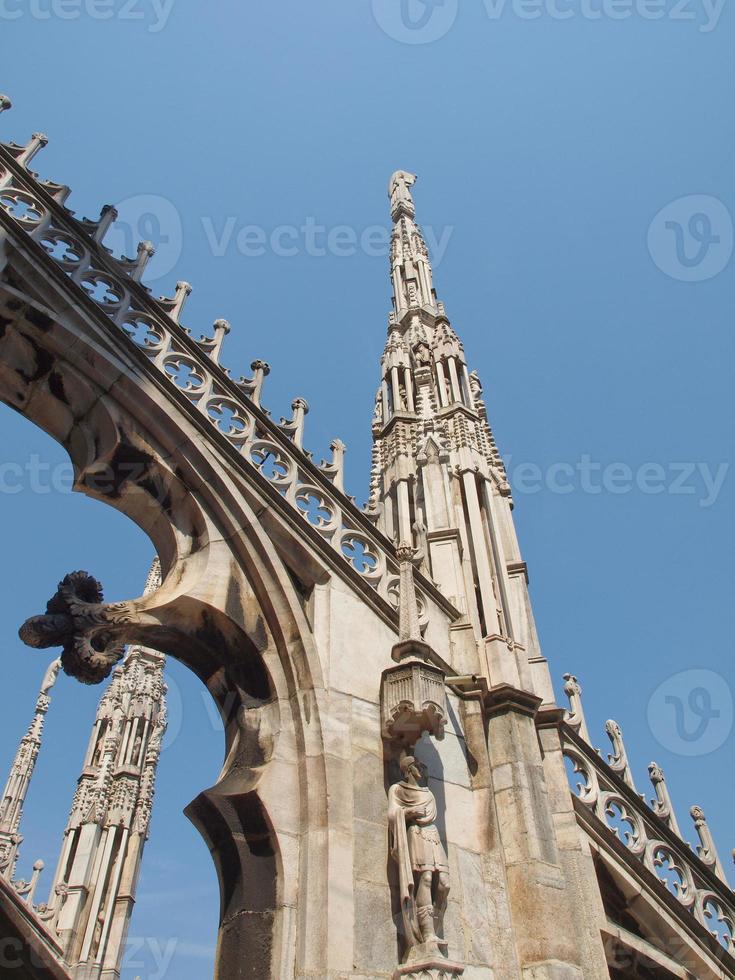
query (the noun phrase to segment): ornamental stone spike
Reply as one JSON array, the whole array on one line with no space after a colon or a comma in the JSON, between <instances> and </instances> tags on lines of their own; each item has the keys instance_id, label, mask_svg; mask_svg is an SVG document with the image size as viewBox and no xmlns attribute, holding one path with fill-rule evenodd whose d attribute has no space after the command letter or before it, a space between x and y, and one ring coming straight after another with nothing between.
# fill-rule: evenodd
<instances>
[{"instance_id":1,"label":"ornamental stone spike","mask_svg":"<svg viewBox=\"0 0 735 980\"><path fill-rule=\"evenodd\" d=\"M663 771L656 762L650 762L648 769L649 777L656 793L656 799L651 801L652 809L669 827L677 836L682 837L676 817L675 810L668 789Z\"/></svg>"},{"instance_id":2,"label":"ornamental stone spike","mask_svg":"<svg viewBox=\"0 0 735 980\"><path fill-rule=\"evenodd\" d=\"M8 110L12 108L12 101L8 96L4 94L0 94L0 113Z\"/></svg>"},{"instance_id":3,"label":"ornamental stone spike","mask_svg":"<svg viewBox=\"0 0 735 980\"><path fill-rule=\"evenodd\" d=\"M250 397L256 405L260 406L264 380L270 373L270 366L265 360L257 359L251 363L251 369L253 372L253 389Z\"/></svg>"},{"instance_id":4,"label":"ornamental stone spike","mask_svg":"<svg viewBox=\"0 0 735 980\"><path fill-rule=\"evenodd\" d=\"M621 728L616 721L610 719L606 722L605 729L607 734L612 744L613 750L613 754L608 754L608 763L613 770L622 776L623 780L635 791L635 787L630 766L625 747Z\"/></svg>"},{"instance_id":5,"label":"ornamental stone spike","mask_svg":"<svg viewBox=\"0 0 735 980\"><path fill-rule=\"evenodd\" d=\"M303 442L305 417L308 413L310 407L304 398L298 397L292 402L293 418L292 416L293 436L293 442L299 449L303 449Z\"/></svg>"},{"instance_id":6,"label":"ornamental stone spike","mask_svg":"<svg viewBox=\"0 0 735 980\"><path fill-rule=\"evenodd\" d=\"M142 278L143 274L148 263L155 253L155 249L153 245L150 241L143 241L138 244L137 249L137 256L134 267L131 272L131 276L134 281L139 282Z\"/></svg>"},{"instance_id":7,"label":"ornamental stone spike","mask_svg":"<svg viewBox=\"0 0 735 980\"><path fill-rule=\"evenodd\" d=\"M48 144L48 137L42 133L38 132L33 134L30 141L26 145L16 159L17 163L26 168L38 152Z\"/></svg>"},{"instance_id":8,"label":"ornamental stone spike","mask_svg":"<svg viewBox=\"0 0 735 980\"><path fill-rule=\"evenodd\" d=\"M12 881L18 854L18 849L21 842L20 829L23 808L42 742L44 719L50 703L49 693L56 681L61 667L61 659L55 659L46 670L38 694L34 717L25 736L21 739L0 802L0 875Z\"/></svg>"},{"instance_id":9,"label":"ornamental stone spike","mask_svg":"<svg viewBox=\"0 0 735 980\"><path fill-rule=\"evenodd\" d=\"M44 862L39 859L33 864L30 882L20 881L14 882L14 886L19 895L24 898L28 905L32 905L40 876L45 866Z\"/></svg>"},{"instance_id":10,"label":"ornamental stone spike","mask_svg":"<svg viewBox=\"0 0 735 980\"><path fill-rule=\"evenodd\" d=\"M714 840L702 808L694 804L690 811L700 842L696 849L699 858L714 871L717 876L726 884L728 883L724 870L720 860Z\"/></svg>"},{"instance_id":11,"label":"ornamental stone spike","mask_svg":"<svg viewBox=\"0 0 735 980\"><path fill-rule=\"evenodd\" d=\"M110 227L118 219L118 211L112 204L106 204L102 206L99 219L98 219L92 236L95 242L101 243Z\"/></svg>"},{"instance_id":12,"label":"ornamental stone spike","mask_svg":"<svg viewBox=\"0 0 735 980\"><path fill-rule=\"evenodd\" d=\"M219 318L213 323L214 331L214 338L212 347L209 353L210 359L216 364L220 365L220 356L224 339L231 332L231 325L225 318Z\"/></svg>"},{"instance_id":13,"label":"ornamental stone spike","mask_svg":"<svg viewBox=\"0 0 735 980\"><path fill-rule=\"evenodd\" d=\"M330 444L330 448L332 452L332 466L334 470L334 476L333 480L335 487L341 491L344 491L344 455L347 448L344 442L336 437Z\"/></svg>"},{"instance_id":14,"label":"ornamental stone spike","mask_svg":"<svg viewBox=\"0 0 735 980\"><path fill-rule=\"evenodd\" d=\"M188 297L192 291L192 287L190 283L182 280L177 282L172 306L169 312L169 316L174 322L179 323L184 306Z\"/></svg>"},{"instance_id":15,"label":"ornamental stone spike","mask_svg":"<svg viewBox=\"0 0 735 980\"><path fill-rule=\"evenodd\" d=\"M582 697L582 689L576 676L569 673L563 674L564 684L563 690L570 702L570 708L565 714L565 720L568 726L574 730L586 743L591 745L590 737L583 708Z\"/></svg>"}]
</instances>

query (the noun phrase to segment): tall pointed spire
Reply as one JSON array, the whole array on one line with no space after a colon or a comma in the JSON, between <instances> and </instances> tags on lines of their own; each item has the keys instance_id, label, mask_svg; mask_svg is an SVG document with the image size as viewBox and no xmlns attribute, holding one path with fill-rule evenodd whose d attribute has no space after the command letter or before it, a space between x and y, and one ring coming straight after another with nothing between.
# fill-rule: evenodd
<instances>
[{"instance_id":1,"label":"tall pointed spire","mask_svg":"<svg viewBox=\"0 0 735 980\"><path fill-rule=\"evenodd\" d=\"M443 593L463 612L476 640L491 640L507 651L522 647L534 661L541 661L525 589L525 566L518 550L511 514L509 486L487 418L479 378L469 372L462 343L436 296L428 251L418 224L412 192L416 176L400 169L391 176L388 188L393 226L390 260L393 299L372 426L374 447L368 512L384 533L398 543L416 548L421 569L438 583ZM518 668L504 669L504 681L530 688L530 672L524 661ZM544 674L543 686L551 697L551 680Z\"/></svg>"},{"instance_id":2,"label":"tall pointed spire","mask_svg":"<svg viewBox=\"0 0 735 980\"><path fill-rule=\"evenodd\" d=\"M391 272L394 310L398 316L405 310L417 307L434 308L435 298L429 254L420 229L415 222L415 207L410 189L416 181L416 175L403 171L396 171L390 178L388 190L390 201L391 217L394 223L391 240Z\"/></svg>"},{"instance_id":3,"label":"tall pointed spire","mask_svg":"<svg viewBox=\"0 0 735 980\"><path fill-rule=\"evenodd\" d=\"M17 862L19 846L22 841L20 830L23 807L31 781L42 742L44 721L50 702L50 691L55 683L62 663L57 658L47 668L38 695L33 719L17 750L0 802L0 875L9 880L13 879Z\"/></svg>"},{"instance_id":4,"label":"tall pointed spire","mask_svg":"<svg viewBox=\"0 0 735 980\"><path fill-rule=\"evenodd\" d=\"M50 896L43 917L54 925L67 962L75 967L72 976L85 980L111 980L118 977L128 923L132 912L143 847L148 836L157 767L166 721L166 686L163 681L164 655L146 647L132 646L123 663L114 670L112 680L100 700L92 732L64 836L64 841ZM160 563L155 559L147 580L144 594L148 595L161 585Z\"/></svg>"}]
</instances>

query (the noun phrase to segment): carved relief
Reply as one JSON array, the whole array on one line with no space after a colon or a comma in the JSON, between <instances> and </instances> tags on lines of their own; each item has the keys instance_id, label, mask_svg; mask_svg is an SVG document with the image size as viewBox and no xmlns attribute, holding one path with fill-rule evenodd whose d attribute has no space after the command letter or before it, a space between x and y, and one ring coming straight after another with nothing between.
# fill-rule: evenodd
<instances>
[{"instance_id":1,"label":"carved relief","mask_svg":"<svg viewBox=\"0 0 735 980\"><path fill-rule=\"evenodd\" d=\"M93 684L104 680L124 654L124 643L118 628L133 621L130 603L104 604L102 588L98 581L86 572L79 571L67 574L60 583L56 594L49 600L45 614L29 618L20 628L19 635L23 642L34 648L62 647L61 664L65 672L84 683Z\"/></svg>"}]
</instances>

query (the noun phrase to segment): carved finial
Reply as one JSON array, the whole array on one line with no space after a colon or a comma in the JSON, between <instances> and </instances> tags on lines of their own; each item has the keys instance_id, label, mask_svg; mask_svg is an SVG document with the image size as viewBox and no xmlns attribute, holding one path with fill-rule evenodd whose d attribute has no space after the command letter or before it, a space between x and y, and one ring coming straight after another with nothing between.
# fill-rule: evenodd
<instances>
[{"instance_id":1,"label":"carved finial","mask_svg":"<svg viewBox=\"0 0 735 980\"><path fill-rule=\"evenodd\" d=\"M192 293L192 288L191 284L185 281L179 281L176 285L176 289L171 309L169 315L174 322L179 323L184 306L188 297Z\"/></svg>"},{"instance_id":2,"label":"carved finial","mask_svg":"<svg viewBox=\"0 0 735 980\"><path fill-rule=\"evenodd\" d=\"M344 442L336 437L330 444L330 448L332 452L332 467L334 471L333 483L337 489L344 491L344 455L347 448Z\"/></svg>"},{"instance_id":3,"label":"carved finial","mask_svg":"<svg viewBox=\"0 0 735 980\"><path fill-rule=\"evenodd\" d=\"M0 94L0 113L8 110L12 108L12 101L8 96L4 94Z\"/></svg>"},{"instance_id":4,"label":"carved finial","mask_svg":"<svg viewBox=\"0 0 735 980\"><path fill-rule=\"evenodd\" d=\"M613 754L608 754L608 763L613 770L621 775L625 782L633 789L635 789L631 770L625 747L621 728L616 721L611 719L606 722L605 728L613 747Z\"/></svg>"},{"instance_id":5,"label":"carved finial","mask_svg":"<svg viewBox=\"0 0 735 980\"><path fill-rule=\"evenodd\" d=\"M150 241L143 241L138 244L137 249L137 258L134 266L131 272L131 278L136 282L140 281L142 277L147 264L155 253L155 248Z\"/></svg>"},{"instance_id":6,"label":"carved finial","mask_svg":"<svg viewBox=\"0 0 735 980\"><path fill-rule=\"evenodd\" d=\"M253 372L252 389L250 394L251 400L260 407L264 380L270 373L270 367L268 363L260 359L256 359L251 364L251 369Z\"/></svg>"},{"instance_id":7,"label":"carved finial","mask_svg":"<svg viewBox=\"0 0 735 980\"><path fill-rule=\"evenodd\" d=\"M720 879L726 884L728 883L723 867L720 861L715 843L702 808L694 804L690 811L700 842L696 849L700 860L711 868Z\"/></svg>"},{"instance_id":8,"label":"carved finial","mask_svg":"<svg viewBox=\"0 0 735 980\"><path fill-rule=\"evenodd\" d=\"M118 219L118 211L112 204L106 204L102 206L99 218L95 224L92 236L96 242L101 243L110 227Z\"/></svg>"},{"instance_id":9,"label":"carved finial","mask_svg":"<svg viewBox=\"0 0 735 980\"><path fill-rule=\"evenodd\" d=\"M663 771L656 762L651 762L648 768L649 776L656 794L656 799L651 801L652 809L677 835L681 837L681 833L677 822L674 808L670 796Z\"/></svg>"},{"instance_id":10,"label":"carved finial","mask_svg":"<svg viewBox=\"0 0 735 980\"><path fill-rule=\"evenodd\" d=\"M43 860L39 859L32 865L32 875L29 889L26 896L26 900L29 905L32 905L40 876L45 866Z\"/></svg>"},{"instance_id":11,"label":"carved finial","mask_svg":"<svg viewBox=\"0 0 735 980\"><path fill-rule=\"evenodd\" d=\"M309 410L309 406L305 399L301 397L297 397L292 403L293 416L291 422L293 434L293 442L299 449L303 448L304 423L305 417Z\"/></svg>"},{"instance_id":12,"label":"carved finial","mask_svg":"<svg viewBox=\"0 0 735 980\"><path fill-rule=\"evenodd\" d=\"M409 187L415 183L417 176L408 172L400 170L392 173L388 186L388 193L390 200L391 217L395 223L403 215L411 218L415 218L415 207Z\"/></svg>"},{"instance_id":13,"label":"carved finial","mask_svg":"<svg viewBox=\"0 0 735 980\"><path fill-rule=\"evenodd\" d=\"M570 710L566 712L565 721L585 741L590 745L591 742L582 704L582 689L575 675L568 673L563 675L564 683L563 689L570 702Z\"/></svg>"},{"instance_id":14,"label":"carved finial","mask_svg":"<svg viewBox=\"0 0 735 980\"><path fill-rule=\"evenodd\" d=\"M17 157L16 160L20 165L26 167L37 153L48 144L48 137L42 133L38 132L32 134L32 138Z\"/></svg>"},{"instance_id":15,"label":"carved finial","mask_svg":"<svg viewBox=\"0 0 735 980\"><path fill-rule=\"evenodd\" d=\"M213 339L208 347L208 352L209 356L214 363L220 364L220 355L224 339L229 333L231 329L230 323L226 319L220 318L215 320L213 325L214 331Z\"/></svg>"}]
</instances>

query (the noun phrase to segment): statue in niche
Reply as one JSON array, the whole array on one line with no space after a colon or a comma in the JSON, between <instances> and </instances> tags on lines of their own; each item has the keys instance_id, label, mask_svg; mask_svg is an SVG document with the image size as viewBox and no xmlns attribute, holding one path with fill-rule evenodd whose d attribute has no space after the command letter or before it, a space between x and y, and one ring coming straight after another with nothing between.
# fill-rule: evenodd
<instances>
[{"instance_id":1,"label":"statue in niche","mask_svg":"<svg viewBox=\"0 0 735 980\"><path fill-rule=\"evenodd\" d=\"M98 767L101 763L104 746L104 739L107 727L107 722L105 720L100 727L91 762L91 767Z\"/></svg>"},{"instance_id":2,"label":"statue in niche","mask_svg":"<svg viewBox=\"0 0 735 980\"><path fill-rule=\"evenodd\" d=\"M423 784L426 769L412 756L405 756L400 763L402 779L390 787L388 797L388 814L390 833L390 852L398 867L402 917L409 956L413 948L420 945L437 947L444 942L437 937L436 929L441 927L450 887L448 859L435 824L437 809L434 794Z\"/></svg>"}]
</instances>

